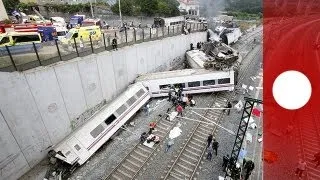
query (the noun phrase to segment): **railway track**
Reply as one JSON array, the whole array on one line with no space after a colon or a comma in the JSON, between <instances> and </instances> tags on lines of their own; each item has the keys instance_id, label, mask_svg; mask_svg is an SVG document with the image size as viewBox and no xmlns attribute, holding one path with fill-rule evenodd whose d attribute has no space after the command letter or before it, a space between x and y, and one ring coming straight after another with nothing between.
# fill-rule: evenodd
<instances>
[{"instance_id":1,"label":"railway track","mask_svg":"<svg viewBox=\"0 0 320 180\"><path fill-rule=\"evenodd\" d=\"M205 112L205 117L202 121L206 123L197 123L190 134L188 139L186 143L184 143L183 149L182 149L163 179L183 179L187 177L190 178L194 176L197 169L206 150L206 140L209 134L215 132L218 127L212 123L220 123L224 114L222 110L209 110ZM154 148L149 148L139 143L135 145L132 149L120 162L108 175L101 179L119 180L136 179L139 174L144 167L150 160L160 146L163 142L163 141L158 144L153 147ZM157 126L155 134L162 140L166 138L170 131L175 125L178 121L171 121L164 120L164 116L158 119ZM214 98L214 102L211 107L217 107L217 103L224 106L231 96L232 97L231 93L217 93ZM239 78L243 79L244 73L239 74ZM243 69L247 71L248 67ZM250 66L250 62L247 66Z\"/></svg>"},{"instance_id":2,"label":"railway track","mask_svg":"<svg viewBox=\"0 0 320 180\"><path fill-rule=\"evenodd\" d=\"M303 122L299 121L298 130L299 133L296 133L296 138L298 142L298 153L300 157L298 158L304 159L307 164L306 175L306 179L313 180L320 179L320 170L314 166L317 164L313 162L314 156L314 154L320 152L320 137L319 126L316 121L320 118L319 114L316 114L310 113L308 114L304 114L303 118Z\"/></svg>"},{"instance_id":3,"label":"railway track","mask_svg":"<svg viewBox=\"0 0 320 180\"><path fill-rule=\"evenodd\" d=\"M159 145L159 144L154 145L154 146L155 147L151 148L145 146L140 143L137 143L133 148L121 161L112 171L108 176L103 178L104 179L115 180L119 180L134 179L139 172L143 166L149 159L156 150ZM157 120L157 124L156 131L153 131L155 135L160 137L160 139L164 139L176 123L176 121L172 121L162 120L166 117L164 115Z\"/></svg>"},{"instance_id":4,"label":"railway track","mask_svg":"<svg viewBox=\"0 0 320 180\"><path fill-rule=\"evenodd\" d=\"M134 179L148 162L160 146L163 141L178 121L174 120L175 121L170 121L164 120L165 116L161 116L157 121L157 126L155 129L154 134L160 137L161 142L160 143L155 145L151 148L145 146L140 143L136 144L132 149L120 162L107 176L102 178L102 179L107 180L121 180ZM201 97L195 97L196 100L200 98Z\"/></svg>"},{"instance_id":5,"label":"railway track","mask_svg":"<svg viewBox=\"0 0 320 180\"><path fill-rule=\"evenodd\" d=\"M224 112L221 110L214 109L216 110L207 110L203 116L207 118L202 118L203 123L198 123L194 129L190 134L188 140L182 148L180 152L173 161L169 168L161 179L168 180L176 179L180 180L189 179L193 179L204 155L206 150L206 139L211 132L215 136L217 128L216 124L220 124L223 118ZM243 82L248 72L252 65L254 65L253 61L256 57L262 50L261 48L246 60L249 61L243 63L245 66L241 68L239 76L239 83ZM227 101L232 101L235 96L233 93L220 93L216 94L214 98L215 100L211 107L216 107L216 103L220 104L225 105Z\"/></svg>"},{"instance_id":6,"label":"railway track","mask_svg":"<svg viewBox=\"0 0 320 180\"><path fill-rule=\"evenodd\" d=\"M206 118L202 118L202 123L198 123L190 134L187 141L169 169L166 173L161 179L177 179L179 180L190 179L194 176L197 169L205 152L207 143L206 142L207 138L210 133L214 134L217 128L217 126L213 123L220 123L221 120L224 113L222 110L219 110L207 110L205 114ZM219 93L215 95L213 105L210 107L220 107L220 105L225 105L228 100L228 93Z\"/></svg>"}]
</instances>

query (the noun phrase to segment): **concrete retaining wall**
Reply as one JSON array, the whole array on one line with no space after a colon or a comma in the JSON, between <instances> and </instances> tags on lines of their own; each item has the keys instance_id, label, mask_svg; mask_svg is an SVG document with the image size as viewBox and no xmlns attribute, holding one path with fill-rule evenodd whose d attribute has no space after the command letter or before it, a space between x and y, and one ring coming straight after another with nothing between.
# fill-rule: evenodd
<instances>
[{"instance_id":1,"label":"concrete retaining wall","mask_svg":"<svg viewBox=\"0 0 320 180\"><path fill-rule=\"evenodd\" d=\"M11 72L13 73L0 72L0 180L5 179L16 179L22 175L45 157L52 146L60 141L74 130L75 126L82 124L79 116L88 111L92 114L97 106L101 106L104 102L112 100L118 94L125 90L128 85L133 82L138 74L172 69L174 65L183 62L185 52L189 47L190 43L196 44L197 42L206 40L206 33L200 32L191 34L172 37L124 47L116 51L104 52L64 62L23 72Z\"/></svg>"}]
</instances>

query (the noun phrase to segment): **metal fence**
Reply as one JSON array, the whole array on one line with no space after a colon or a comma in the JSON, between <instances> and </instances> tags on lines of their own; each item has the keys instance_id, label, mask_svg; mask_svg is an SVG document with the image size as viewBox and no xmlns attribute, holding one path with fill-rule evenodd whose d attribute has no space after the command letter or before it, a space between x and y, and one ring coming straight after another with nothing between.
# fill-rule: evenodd
<instances>
[{"instance_id":1,"label":"metal fence","mask_svg":"<svg viewBox=\"0 0 320 180\"><path fill-rule=\"evenodd\" d=\"M193 24L187 24L186 27L180 26L173 26L164 28L141 28L125 30L121 32L117 31L113 31L103 32L101 39L97 40L91 39L87 41L80 41L75 39L67 44L63 44L57 41L46 42L39 44L31 44L19 46L6 46L0 48L0 71L10 72L15 71L22 71L41 66L46 66L61 61L66 61L77 57L81 57L104 51L109 51L113 49L112 45L112 41L115 37L117 40L117 46L118 48L139 43L160 39L167 37L179 35L185 33L185 29L191 33L206 30L205 24L199 23L195 23Z\"/></svg>"}]
</instances>

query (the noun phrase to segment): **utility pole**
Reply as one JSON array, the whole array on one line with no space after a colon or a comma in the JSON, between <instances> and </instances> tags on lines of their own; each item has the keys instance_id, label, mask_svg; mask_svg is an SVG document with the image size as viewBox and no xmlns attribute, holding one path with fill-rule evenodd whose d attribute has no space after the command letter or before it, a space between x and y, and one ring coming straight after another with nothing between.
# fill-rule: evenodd
<instances>
[{"instance_id":1,"label":"utility pole","mask_svg":"<svg viewBox=\"0 0 320 180\"><path fill-rule=\"evenodd\" d=\"M121 5L120 1L122 0L119 0L119 12L121 25L119 26L122 27L123 26L122 19L121 9Z\"/></svg>"},{"instance_id":2,"label":"utility pole","mask_svg":"<svg viewBox=\"0 0 320 180\"><path fill-rule=\"evenodd\" d=\"M91 13L92 17L93 19L94 17L94 16L92 4L92 0L90 0Z\"/></svg>"}]
</instances>

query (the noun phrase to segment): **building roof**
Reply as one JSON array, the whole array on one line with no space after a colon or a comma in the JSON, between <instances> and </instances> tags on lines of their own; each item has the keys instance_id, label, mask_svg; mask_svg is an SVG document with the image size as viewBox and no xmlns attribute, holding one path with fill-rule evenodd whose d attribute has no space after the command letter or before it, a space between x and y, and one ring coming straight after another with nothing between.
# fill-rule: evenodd
<instances>
[{"instance_id":1,"label":"building roof","mask_svg":"<svg viewBox=\"0 0 320 180\"><path fill-rule=\"evenodd\" d=\"M177 0L180 2L178 3L183 3L187 5L195 5L199 4L199 1L197 0Z\"/></svg>"}]
</instances>

